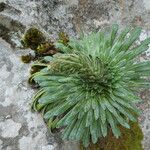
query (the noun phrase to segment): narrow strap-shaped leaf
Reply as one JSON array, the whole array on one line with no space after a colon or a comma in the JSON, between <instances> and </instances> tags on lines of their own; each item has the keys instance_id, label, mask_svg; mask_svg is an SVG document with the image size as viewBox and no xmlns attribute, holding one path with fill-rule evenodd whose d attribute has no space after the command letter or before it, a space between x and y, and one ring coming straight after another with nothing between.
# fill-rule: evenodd
<instances>
[{"instance_id":1,"label":"narrow strap-shaped leaf","mask_svg":"<svg viewBox=\"0 0 150 150\"><path fill-rule=\"evenodd\" d=\"M117 52L123 50L121 49L122 43L122 42L128 33L131 29L131 27L127 27L124 29L125 30L121 32L117 40L112 47L110 51L110 54L111 52L113 56L115 56Z\"/></svg>"},{"instance_id":2,"label":"narrow strap-shaped leaf","mask_svg":"<svg viewBox=\"0 0 150 150\"><path fill-rule=\"evenodd\" d=\"M138 47L131 50L131 52L127 53L129 54L125 56L128 57L128 60L131 60L144 52L150 47L146 45L142 45Z\"/></svg>"},{"instance_id":3,"label":"narrow strap-shaped leaf","mask_svg":"<svg viewBox=\"0 0 150 150\"><path fill-rule=\"evenodd\" d=\"M81 109L78 115L78 119L81 119L86 113L82 110L84 109Z\"/></svg>"},{"instance_id":4,"label":"narrow strap-shaped leaf","mask_svg":"<svg viewBox=\"0 0 150 150\"><path fill-rule=\"evenodd\" d=\"M52 117L52 116L56 116L62 114L68 109L70 108L70 107L67 102L64 102L62 105L55 107L51 110L47 112L46 113L44 116L45 119L48 119Z\"/></svg>"},{"instance_id":5,"label":"narrow strap-shaped leaf","mask_svg":"<svg viewBox=\"0 0 150 150\"><path fill-rule=\"evenodd\" d=\"M110 112L115 115L116 113L117 115L116 109L109 103L109 99L108 97L105 103L105 105Z\"/></svg>"},{"instance_id":6,"label":"narrow strap-shaped leaf","mask_svg":"<svg viewBox=\"0 0 150 150\"><path fill-rule=\"evenodd\" d=\"M78 132L82 119L78 119L74 125L74 126L71 132L70 131L69 139L72 140L76 140L76 135Z\"/></svg>"},{"instance_id":7,"label":"narrow strap-shaped leaf","mask_svg":"<svg viewBox=\"0 0 150 150\"><path fill-rule=\"evenodd\" d=\"M84 92L82 90L78 90L74 93L69 93L71 94L67 96L69 97L65 100L68 101L68 102L71 106L72 102L74 104L84 99L85 95L84 97Z\"/></svg>"},{"instance_id":8,"label":"narrow strap-shaped leaf","mask_svg":"<svg viewBox=\"0 0 150 150\"><path fill-rule=\"evenodd\" d=\"M64 45L64 44L57 42L55 43L55 47L62 51L62 52L67 53L72 52L72 49L69 47Z\"/></svg>"},{"instance_id":9,"label":"narrow strap-shaped leaf","mask_svg":"<svg viewBox=\"0 0 150 150\"><path fill-rule=\"evenodd\" d=\"M99 111L101 120L103 124L106 122L106 116L105 111L100 105Z\"/></svg>"},{"instance_id":10,"label":"narrow strap-shaped leaf","mask_svg":"<svg viewBox=\"0 0 150 150\"><path fill-rule=\"evenodd\" d=\"M140 62L133 65L133 68L138 69L139 69L139 70L144 68L144 70L147 70L150 68L150 61L143 61L145 62ZM146 68L147 69L145 69L145 68Z\"/></svg>"},{"instance_id":11,"label":"narrow strap-shaped leaf","mask_svg":"<svg viewBox=\"0 0 150 150\"><path fill-rule=\"evenodd\" d=\"M144 80L139 81L141 80L138 81L134 80L136 81L132 81L131 84L128 84L132 87L145 88L150 88L150 81L146 80L148 81Z\"/></svg>"},{"instance_id":12,"label":"narrow strap-shaped leaf","mask_svg":"<svg viewBox=\"0 0 150 150\"><path fill-rule=\"evenodd\" d=\"M80 101L80 103L77 103L72 110L72 114L75 115L81 110L79 109L83 109L82 108L86 103L86 102L87 101L84 100ZM83 111L84 111L85 110L83 110Z\"/></svg>"},{"instance_id":13,"label":"narrow strap-shaped leaf","mask_svg":"<svg viewBox=\"0 0 150 150\"><path fill-rule=\"evenodd\" d=\"M69 139L70 132L71 132L74 126L74 124L76 121L77 120L73 120L65 129L63 132L62 139L65 139L63 140L68 139Z\"/></svg>"},{"instance_id":14,"label":"narrow strap-shaped leaf","mask_svg":"<svg viewBox=\"0 0 150 150\"><path fill-rule=\"evenodd\" d=\"M95 144L98 140L98 125L96 120L94 118L93 121L90 127L91 136L92 138L92 142Z\"/></svg>"},{"instance_id":15,"label":"narrow strap-shaped leaf","mask_svg":"<svg viewBox=\"0 0 150 150\"><path fill-rule=\"evenodd\" d=\"M115 23L112 27L112 30L110 36L111 34L111 38L110 45L112 45L116 37L119 26L116 24Z\"/></svg>"},{"instance_id":16,"label":"narrow strap-shaped leaf","mask_svg":"<svg viewBox=\"0 0 150 150\"><path fill-rule=\"evenodd\" d=\"M78 51L82 51L82 46L80 46L80 42L75 39L70 39L69 43L67 44L73 49L71 50L73 53L74 50Z\"/></svg>"},{"instance_id":17,"label":"narrow strap-shaped leaf","mask_svg":"<svg viewBox=\"0 0 150 150\"><path fill-rule=\"evenodd\" d=\"M40 89L35 95L32 99L32 108L34 111L38 111L39 109L37 107L38 102L39 98L46 92L42 89Z\"/></svg>"},{"instance_id":18,"label":"narrow strap-shaped leaf","mask_svg":"<svg viewBox=\"0 0 150 150\"><path fill-rule=\"evenodd\" d=\"M51 96L48 94L47 93L44 95L39 99L39 103L44 104L53 103L51 102L62 100L65 98L66 98L66 94L65 91L60 91L60 92L53 94L52 92Z\"/></svg>"},{"instance_id":19,"label":"narrow strap-shaped leaf","mask_svg":"<svg viewBox=\"0 0 150 150\"><path fill-rule=\"evenodd\" d=\"M86 118L86 114L82 119L82 120L78 129L76 136L76 140L80 140L82 137L85 131L85 126Z\"/></svg>"},{"instance_id":20,"label":"narrow strap-shaped leaf","mask_svg":"<svg viewBox=\"0 0 150 150\"><path fill-rule=\"evenodd\" d=\"M110 112L106 110L106 114L108 119L109 124L110 124L112 131L115 137L118 138L121 134L120 130L118 128L115 124L114 120Z\"/></svg>"},{"instance_id":21,"label":"narrow strap-shaped leaf","mask_svg":"<svg viewBox=\"0 0 150 150\"><path fill-rule=\"evenodd\" d=\"M131 31L130 36L124 43L122 46L122 49L125 51L127 51L129 48L133 43L134 42L138 39L141 32L141 27L137 27L135 28Z\"/></svg>"},{"instance_id":22,"label":"narrow strap-shaped leaf","mask_svg":"<svg viewBox=\"0 0 150 150\"><path fill-rule=\"evenodd\" d=\"M92 100L90 98L88 101L87 99L85 106L84 107L84 111L87 112L92 106Z\"/></svg>"},{"instance_id":23,"label":"narrow strap-shaped leaf","mask_svg":"<svg viewBox=\"0 0 150 150\"><path fill-rule=\"evenodd\" d=\"M136 103L142 101L142 100L131 92L132 91L128 92L130 91L125 89L126 88L121 87L120 88L114 91L113 92L114 95L121 98L131 102Z\"/></svg>"},{"instance_id":24,"label":"narrow strap-shaped leaf","mask_svg":"<svg viewBox=\"0 0 150 150\"><path fill-rule=\"evenodd\" d=\"M96 121L99 117L99 104L97 100L98 99L95 99L95 103L94 112L95 119Z\"/></svg>"},{"instance_id":25,"label":"narrow strap-shaped leaf","mask_svg":"<svg viewBox=\"0 0 150 150\"><path fill-rule=\"evenodd\" d=\"M129 126L127 122L117 113L116 108L112 105L111 105L110 101L112 100L108 99L107 104L107 106L108 110L106 111L110 110L108 111L111 112L112 115L115 116L116 120L118 120L119 123L123 126L127 128L129 128Z\"/></svg>"},{"instance_id":26,"label":"narrow strap-shaped leaf","mask_svg":"<svg viewBox=\"0 0 150 150\"><path fill-rule=\"evenodd\" d=\"M94 114L92 109L87 112L86 121L86 127L90 126L92 124L93 114Z\"/></svg>"},{"instance_id":27,"label":"narrow strap-shaped leaf","mask_svg":"<svg viewBox=\"0 0 150 150\"><path fill-rule=\"evenodd\" d=\"M124 107L119 105L119 104L113 101L114 102L110 101L111 104L119 110L117 111L119 111L132 121L135 121L136 119L137 118L133 116L128 110L129 109L124 109Z\"/></svg>"},{"instance_id":28,"label":"narrow strap-shaped leaf","mask_svg":"<svg viewBox=\"0 0 150 150\"><path fill-rule=\"evenodd\" d=\"M89 128L85 128L85 131L82 138L83 145L86 147L88 147L90 140L90 133Z\"/></svg>"},{"instance_id":29,"label":"narrow strap-shaped leaf","mask_svg":"<svg viewBox=\"0 0 150 150\"><path fill-rule=\"evenodd\" d=\"M69 124L67 122L66 124L66 119L70 118L70 116L73 117L73 114L72 116L71 111L68 112L68 113L63 116L64 117L60 119L57 123L57 128L61 127L62 126ZM74 119L75 118L71 119L74 120ZM69 121L69 123L70 123L70 122Z\"/></svg>"},{"instance_id":30,"label":"narrow strap-shaped leaf","mask_svg":"<svg viewBox=\"0 0 150 150\"><path fill-rule=\"evenodd\" d=\"M103 109L104 111L106 109L105 102L105 98L101 97L103 98L99 97L99 103L100 105Z\"/></svg>"},{"instance_id":31,"label":"narrow strap-shaped leaf","mask_svg":"<svg viewBox=\"0 0 150 150\"><path fill-rule=\"evenodd\" d=\"M127 100L124 100L118 97L116 97L112 94L110 97L112 100L117 102L123 106L130 109L135 110L134 106L133 108L132 105L128 102L125 101Z\"/></svg>"},{"instance_id":32,"label":"narrow strap-shaped leaf","mask_svg":"<svg viewBox=\"0 0 150 150\"><path fill-rule=\"evenodd\" d=\"M122 31L121 32L118 38L118 41L123 41L124 39L131 29L131 28L132 27L128 26Z\"/></svg>"},{"instance_id":33,"label":"narrow strap-shaped leaf","mask_svg":"<svg viewBox=\"0 0 150 150\"><path fill-rule=\"evenodd\" d=\"M104 125L99 118L99 123L101 128L101 132L104 138L105 136L106 138L107 132L107 123L105 121Z\"/></svg>"}]
</instances>

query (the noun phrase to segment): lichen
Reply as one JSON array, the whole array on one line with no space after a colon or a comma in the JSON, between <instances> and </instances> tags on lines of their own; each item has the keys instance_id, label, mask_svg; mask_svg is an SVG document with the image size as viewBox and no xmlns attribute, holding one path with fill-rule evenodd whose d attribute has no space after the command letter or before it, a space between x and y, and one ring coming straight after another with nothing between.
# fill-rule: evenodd
<instances>
[{"instance_id":1,"label":"lichen","mask_svg":"<svg viewBox=\"0 0 150 150\"><path fill-rule=\"evenodd\" d=\"M143 134L141 129L138 123L139 122L130 122L130 124L131 128L129 129L122 127L120 127L120 129L122 134L117 140L117 138L113 136L112 132L110 129L108 136L102 139L101 139L95 144L90 143L90 144L88 148L84 148L82 144L80 146L80 150L142 150L142 146L141 142L143 138Z\"/></svg>"}]
</instances>

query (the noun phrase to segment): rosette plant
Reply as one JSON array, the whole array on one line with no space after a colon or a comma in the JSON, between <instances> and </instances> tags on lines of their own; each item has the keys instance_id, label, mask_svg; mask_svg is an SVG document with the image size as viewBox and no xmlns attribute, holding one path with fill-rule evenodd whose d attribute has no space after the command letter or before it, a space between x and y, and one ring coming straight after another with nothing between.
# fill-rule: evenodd
<instances>
[{"instance_id":1,"label":"rosette plant","mask_svg":"<svg viewBox=\"0 0 150 150\"><path fill-rule=\"evenodd\" d=\"M49 56L44 59L48 62L45 64L35 64L44 66L44 69L32 75L30 79L35 81L40 86L40 90L36 94L33 99L32 107L34 110L42 112L45 120L51 128L61 128L63 132L62 135L63 139L81 141L85 147L89 145L90 142L95 143L101 138L106 137L108 132L110 129L117 139L121 134L119 127L122 126L126 128L130 128L129 122L136 122L139 111L135 105L142 100L137 95L139 88L146 88L150 87L150 83L148 83L147 78L150 74L150 61L138 62L136 58L149 48L150 38L143 41L138 45L133 43L138 40L142 28L138 27L133 29L130 27L125 28L120 34L117 34L118 30L118 25L113 25L110 33L102 31L88 35L84 35L78 39L70 39L68 43L69 44L55 43L55 46L63 52L50 57Z\"/></svg>"}]
</instances>

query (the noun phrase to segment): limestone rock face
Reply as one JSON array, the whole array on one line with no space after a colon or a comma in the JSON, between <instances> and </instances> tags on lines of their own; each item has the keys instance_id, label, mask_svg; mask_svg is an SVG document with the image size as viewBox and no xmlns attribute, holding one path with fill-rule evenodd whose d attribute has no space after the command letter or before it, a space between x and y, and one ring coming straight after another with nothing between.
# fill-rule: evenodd
<instances>
[{"instance_id":1,"label":"limestone rock face","mask_svg":"<svg viewBox=\"0 0 150 150\"><path fill-rule=\"evenodd\" d=\"M63 31L67 33L72 37L77 36L80 31L90 32L91 31L96 31L102 28L117 22L121 28L127 25L139 25L143 27L143 31L140 37L141 41L150 36L150 4L149 0L72 0L0 0L0 84L1 82L0 91L0 150L78 150L78 144L73 142L64 142L60 139L60 135L52 135L47 129L40 115L30 111L31 98L35 91L26 83L29 75L30 64L23 64L20 60L20 56L29 52L31 49L21 50L20 45L21 47L20 39L25 30L32 26L35 26L44 32L46 36L50 37L53 39L57 38L57 32ZM150 129L149 124L150 116L150 91L146 90L141 92L141 96L144 100L143 102L139 107L144 110L139 119L145 136L143 143L144 150L150 150ZM146 59L150 59L150 49L146 53L139 58L142 61Z\"/></svg>"}]
</instances>

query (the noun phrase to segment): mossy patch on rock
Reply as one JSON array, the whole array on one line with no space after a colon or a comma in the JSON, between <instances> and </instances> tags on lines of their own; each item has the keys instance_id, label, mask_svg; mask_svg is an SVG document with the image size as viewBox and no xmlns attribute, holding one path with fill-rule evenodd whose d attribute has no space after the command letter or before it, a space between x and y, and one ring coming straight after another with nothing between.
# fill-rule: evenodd
<instances>
[{"instance_id":1,"label":"mossy patch on rock","mask_svg":"<svg viewBox=\"0 0 150 150\"><path fill-rule=\"evenodd\" d=\"M59 38L59 42L65 45L67 45L67 44L69 41L69 37L65 32L61 32L58 34Z\"/></svg>"},{"instance_id":2,"label":"mossy patch on rock","mask_svg":"<svg viewBox=\"0 0 150 150\"><path fill-rule=\"evenodd\" d=\"M42 32L36 28L32 27L33 28L28 29L24 35L22 41L21 41L24 47L29 48L31 48L33 50L37 50L37 48L39 45L40 44L44 42L45 42L46 38Z\"/></svg>"},{"instance_id":3,"label":"mossy patch on rock","mask_svg":"<svg viewBox=\"0 0 150 150\"><path fill-rule=\"evenodd\" d=\"M32 49L35 53L35 56L31 56L31 54L23 56L21 56L21 60L25 63L29 63L32 59L33 61L37 60L40 60L43 56L51 54L51 55L55 54L55 49L53 43L49 40L48 42L47 40L43 33L41 31L34 27L33 27L29 29L25 32L25 33L21 41L22 44L24 48L28 48ZM53 50L52 49L54 50L49 53L48 52L49 50Z\"/></svg>"},{"instance_id":4,"label":"mossy patch on rock","mask_svg":"<svg viewBox=\"0 0 150 150\"><path fill-rule=\"evenodd\" d=\"M45 56L46 55L53 55L57 53L57 51L55 47L53 42L49 41L50 42L45 42L40 44L37 48L37 53L41 54Z\"/></svg>"},{"instance_id":5,"label":"mossy patch on rock","mask_svg":"<svg viewBox=\"0 0 150 150\"><path fill-rule=\"evenodd\" d=\"M107 137L101 139L95 144L93 144L91 143L88 148L84 148L82 144L81 143L80 149L83 150L142 150L142 146L141 142L143 138L143 134L141 129L138 123L139 122L130 122L130 124L131 128L129 129L122 127L120 127L120 129L122 134L117 140L117 138L113 136L112 131L109 131L109 133Z\"/></svg>"},{"instance_id":6,"label":"mossy patch on rock","mask_svg":"<svg viewBox=\"0 0 150 150\"><path fill-rule=\"evenodd\" d=\"M30 54L26 55L22 55L21 58L22 62L27 63L31 62L31 61L33 58L34 57Z\"/></svg>"}]
</instances>

